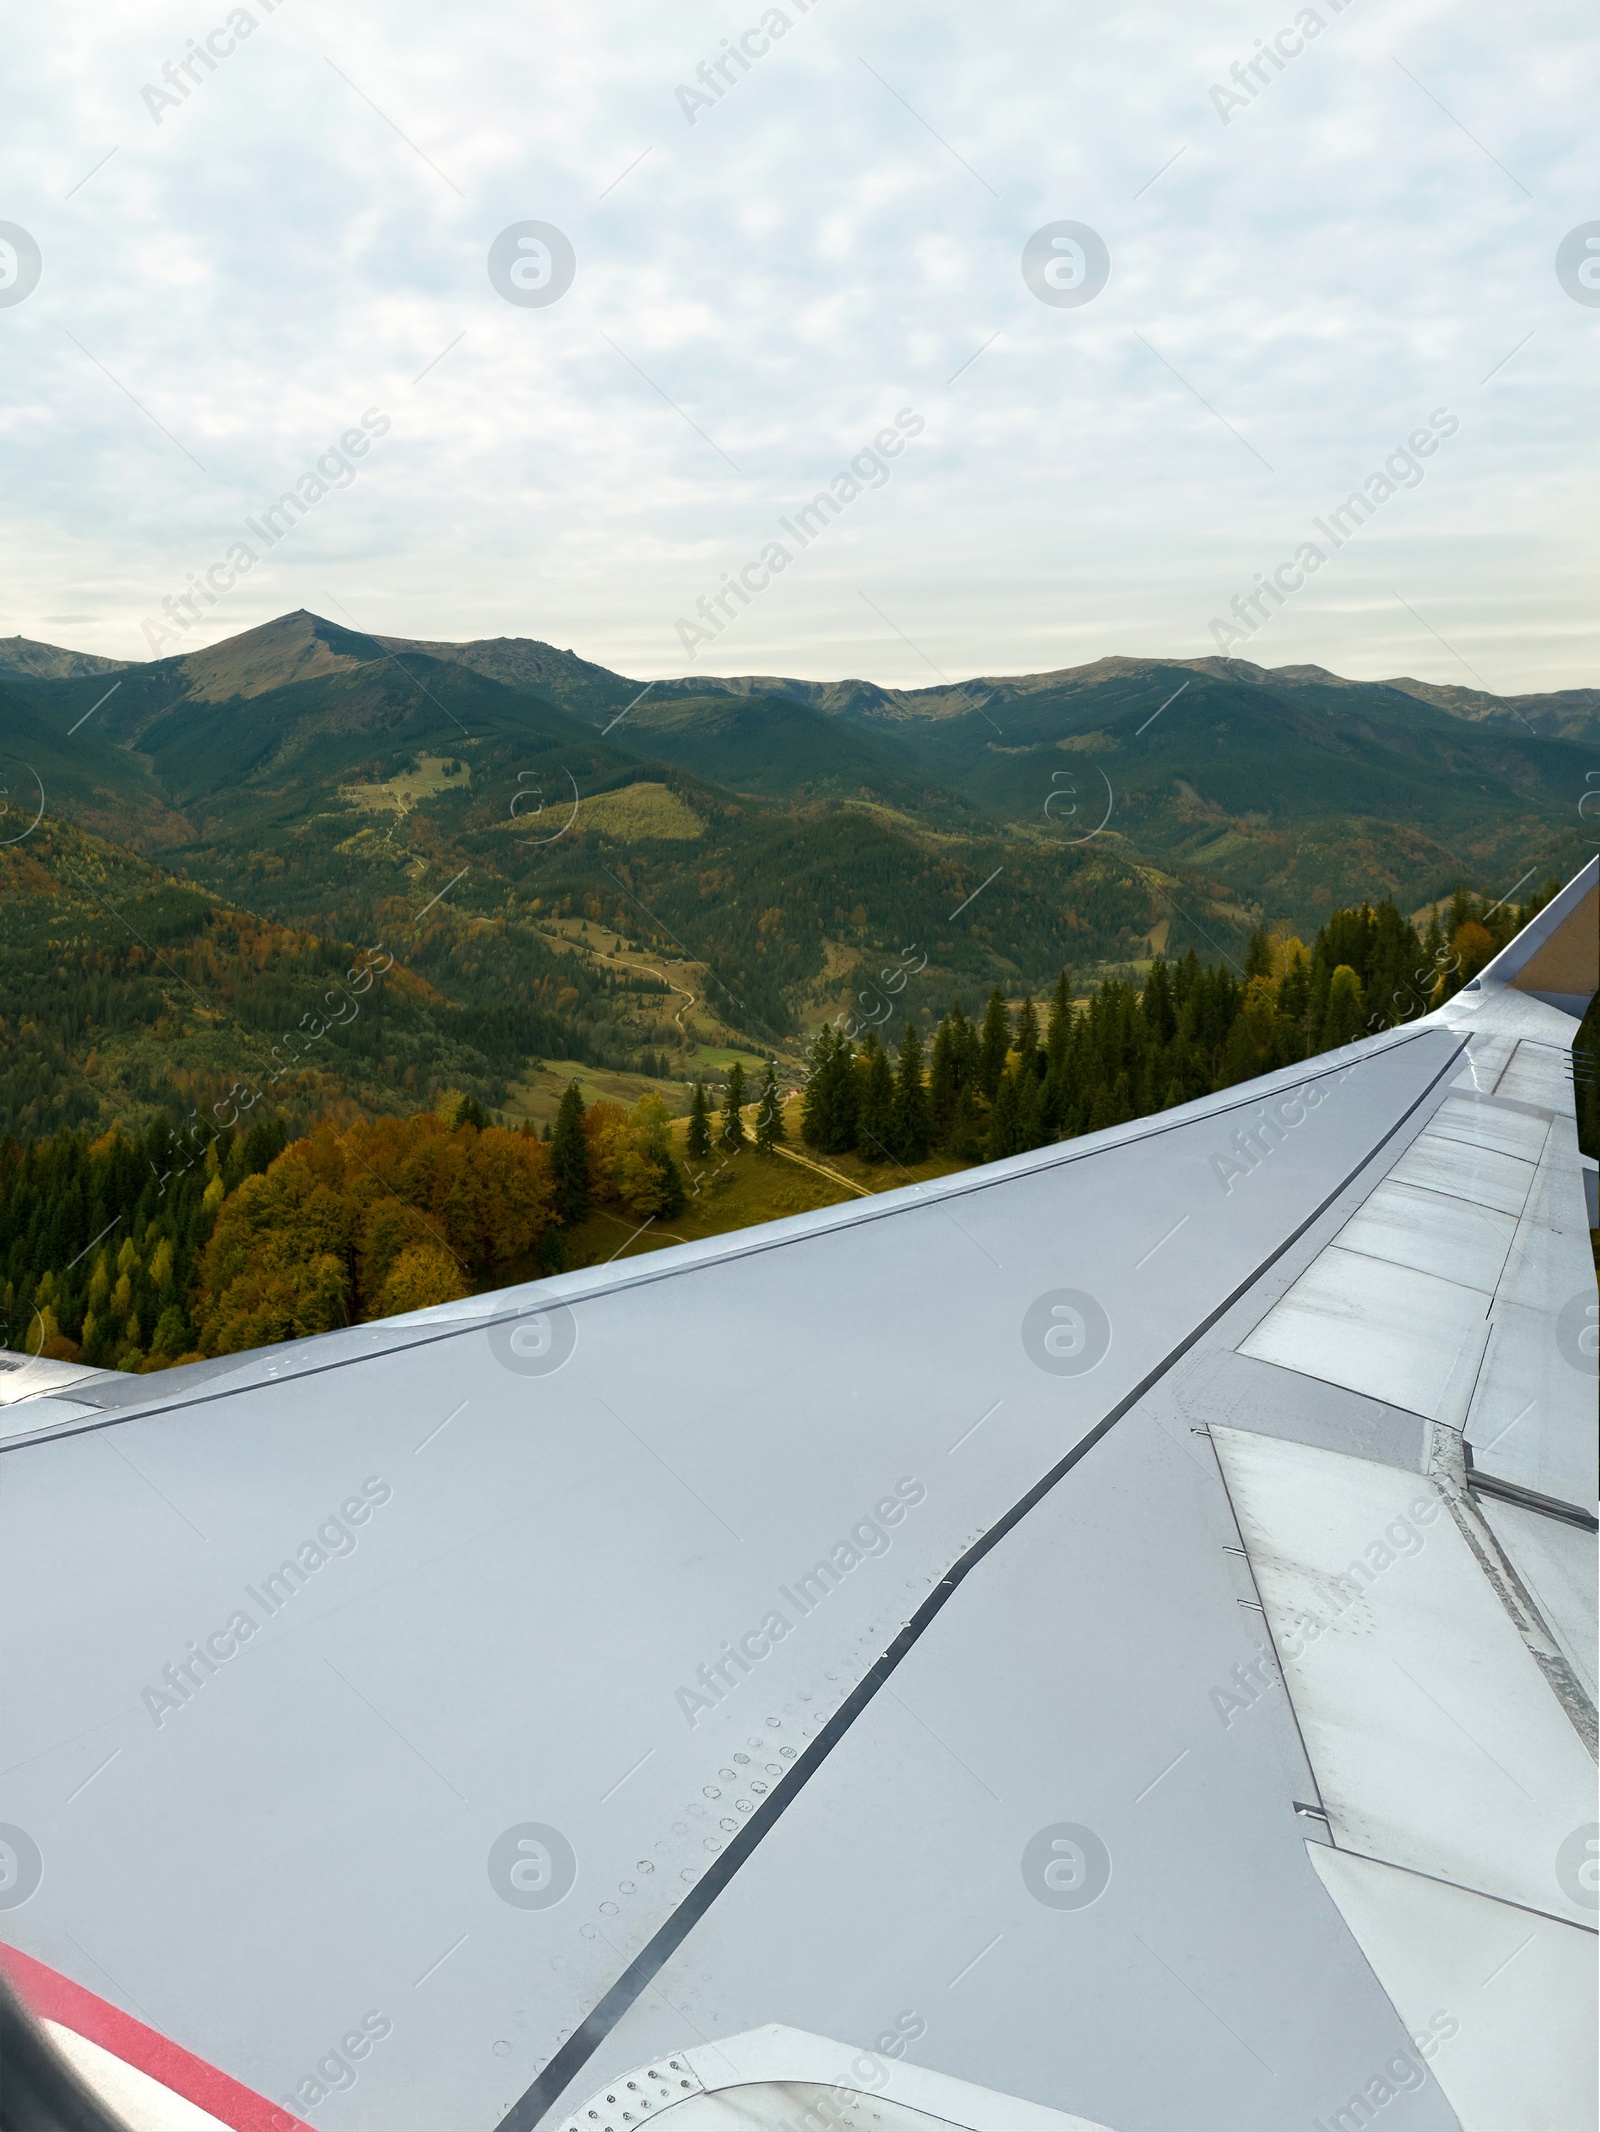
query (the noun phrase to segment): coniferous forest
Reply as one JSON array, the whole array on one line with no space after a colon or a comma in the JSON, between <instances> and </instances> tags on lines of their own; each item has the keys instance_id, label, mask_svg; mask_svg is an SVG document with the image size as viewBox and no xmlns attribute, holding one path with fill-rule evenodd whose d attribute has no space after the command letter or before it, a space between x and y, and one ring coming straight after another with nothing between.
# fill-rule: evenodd
<instances>
[{"instance_id":1,"label":"coniferous forest","mask_svg":"<svg viewBox=\"0 0 1600 2132\"><path fill-rule=\"evenodd\" d=\"M1553 881L1527 906L1488 911L1483 901L1462 892L1420 932L1389 902L1335 912L1308 946L1258 928L1250 937L1242 962L1155 958L1142 984L1109 978L1076 1003L1064 970L1048 1003L1025 998L1013 1010L997 988L978 1018L954 1005L927 1042L908 1024L892 1063L874 1026L824 1030L815 1042L805 1101L805 1137L817 1150L913 1163L937 1149L965 1161L992 1160L1145 1116L1305 1059L1426 1013L1467 983L1558 889ZM1596 1137L1595 1094L1580 1062L1580 1126L1587 1150ZM1579 1050L1593 1043L1592 1023L1585 1022Z\"/></svg>"}]
</instances>

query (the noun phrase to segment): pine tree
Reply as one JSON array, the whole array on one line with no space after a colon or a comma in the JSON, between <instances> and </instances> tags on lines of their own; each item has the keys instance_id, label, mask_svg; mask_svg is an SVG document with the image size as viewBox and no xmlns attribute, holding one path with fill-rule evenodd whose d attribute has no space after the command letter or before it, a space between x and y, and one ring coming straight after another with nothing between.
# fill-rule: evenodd
<instances>
[{"instance_id":1,"label":"pine tree","mask_svg":"<svg viewBox=\"0 0 1600 2132\"><path fill-rule=\"evenodd\" d=\"M1363 991L1359 977L1349 965L1341 964L1332 972L1321 1034L1321 1049L1327 1050L1352 1041L1361 1034L1364 1011Z\"/></svg>"},{"instance_id":2,"label":"pine tree","mask_svg":"<svg viewBox=\"0 0 1600 2132\"><path fill-rule=\"evenodd\" d=\"M1016 1153L1020 1148L1019 1125L1020 1092L1018 1077L1008 1070L1002 1078L996 1092L984 1148L984 1160L994 1161Z\"/></svg>"},{"instance_id":3,"label":"pine tree","mask_svg":"<svg viewBox=\"0 0 1600 2132\"><path fill-rule=\"evenodd\" d=\"M1422 944L1422 957L1418 959L1427 963L1427 975L1416 975L1415 980L1425 997L1432 1005L1431 996L1446 955L1445 938L1440 921L1438 905L1430 906L1429 922Z\"/></svg>"},{"instance_id":4,"label":"pine tree","mask_svg":"<svg viewBox=\"0 0 1600 2132\"><path fill-rule=\"evenodd\" d=\"M967 1080L960 1085L950 1126L941 1144L955 1159L976 1162L984 1157L984 1129L979 1117L976 1091L973 1081Z\"/></svg>"},{"instance_id":5,"label":"pine tree","mask_svg":"<svg viewBox=\"0 0 1600 2132\"><path fill-rule=\"evenodd\" d=\"M874 1031L869 1031L863 1041L862 1054L865 1070L860 1076L861 1083L857 1121L857 1147L862 1161L874 1163L889 1157L895 1138L895 1082L890 1062Z\"/></svg>"},{"instance_id":6,"label":"pine tree","mask_svg":"<svg viewBox=\"0 0 1600 2132\"><path fill-rule=\"evenodd\" d=\"M586 1218L589 1202L587 1141L581 1126L585 1111L578 1080L572 1079L563 1093L551 1143L551 1167L556 1183L557 1218L565 1226L574 1226Z\"/></svg>"},{"instance_id":7,"label":"pine tree","mask_svg":"<svg viewBox=\"0 0 1600 2132\"><path fill-rule=\"evenodd\" d=\"M1234 1022L1224 1046L1219 1085L1225 1088L1255 1077L1263 1068L1247 1021L1242 1015Z\"/></svg>"},{"instance_id":8,"label":"pine tree","mask_svg":"<svg viewBox=\"0 0 1600 2132\"><path fill-rule=\"evenodd\" d=\"M730 1069L723 1097L721 1120L718 1137L722 1145L731 1150L737 1150L746 1144L747 1138L741 1114L747 1096L745 1073L741 1062L735 1058Z\"/></svg>"},{"instance_id":9,"label":"pine tree","mask_svg":"<svg viewBox=\"0 0 1600 2132\"><path fill-rule=\"evenodd\" d=\"M934 1138L942 1143L948 1137L953 1123L959 1091L964 1077L965 1061L964 1037L969 1028L958 1002L937 1027L932 1048L929 1082L930 1119Z\"/></svg>"},{"instance_id":10,"label":"pine tree","mask_svg":"<svg viewBox=\"0 0 1600 2132\"><path fill-rule=\"evenodd\" d=\"M840 1040L838 1032L830 1027L823 1027L810 1044L802 1103L801 1136L806 1145L821 1149L829 1135L831 1123L828 1071L833 1050Z\"/></svg>"},{"instance_id":11,"label":"pine tree","mask_svg":"<svg viewBox=\"0 0 1600 2132\"><path fill-rule=\"evenodd\" d=\"M980 1036L978 1028L957 1011L954 1034L958 1050L958 1060L962 1082L976 1092L980 1049Z\"/></svg>"},{"instance_id":12,"label":"pine tree","mask_svg":"<svg viewBox=\"0 0 1600 2132\"><path fill-rule=\"evenodd\" d=\"M1015 1045L1020 1065L1024 1071L1032 1071L1040 1046L1038 1015L1031 995L1026 995L1017 1012Z\"/></svg>"},{"instance_id":13,"label":"pine tree","mask_svg":"<svg viewBox=\"0 0 1600 2132\"><path fill-rule=\"evenodd\" d=\"M1118 1122L1113 1091L1106 1083L1101 1083L1094 1095L1085 1130L1090 1133L1101 1131Z\"/></svg>"},{"instance_id":14,"label":"pine tree","mask_svg":"<svg viewBox=\"0 0 1600 2132\"><path fill-rule=\"evenodd\" d=\"M1028 1071L1020 1076L1017 1137L1020 1150L1026 1151L1048 1144L1053 1135L1046 1112L1045 1084L1035 1072Z\"/></svg>"},{"instance_id":15,"label":"pine tree","mask_svg":"<svg viewBox=\"0 0 1600 2132\"><path fill-rule=\"evenodd\" d=\"M1045 1077L1040 1122L1047 1138L1060 1138L1066 1129L1071 1110L1070 1063L1074 1023L1068 970L1062 967L1052 996L1048 1038L1045 1051Z\"/></svg>"},{"instance_id":16,"label":"pine tree","mask_svg":"<svg viewBox=\"0 0 1600 2132\"><path fill-rule=\"evenodd\" d=\"M991 1102L995 1100L1005 1066L1010 1043L1010 1028L1003 994L997 985L989 996L982 1029L977 1070L977 1081L980 1092Z\"/></svg>"},{"instance_id":17,"label":"pine tree","mask_svg":"<svg viewBox=\"0 0 1600 2132\"><path fill-rule=\"evenodd\" d=\"M1152 1040L1159 1045L1169 1044L1176 1030L1176 1010L1167 966L1164 958L1158 954L1152 962L1140 1000L1141 1019Z\"/></svg>"},{"instance_id":18,"label":"pine tree","mask_svg":"<svg viewBox=\"0 0 1600 2132\"><path fill-rule=\"evenodd\" d=\"M697 1076L694 1084L686 1140L686 1150L691 1157L702 1160L710 1156L711 1146L708 1104L703 1080Z\"/></svg>"},{"instance_id":19,"label":"pine tree","mask_svg":"<svg viewBox=\"0 0 1600 2132\"><path fill-rule=\"evenodd\" d=\"M192 1348L193 1338L181 1307L175 1303L165 1307L156 1326L152 1342L152 1352L174 1358Z\"/></svg>"},{"instance_id":20,"label":"pine tree","mask_svg":"<svg viewBox=\"0 0 1600 2132\"><path fill-rule=\"evenodd\" d=\"M757 1147L768 1154L786 1142L786 1135L775 1059L768 1058L759 1094L755 1136Z\"/></svg>"},{"instance_id":21,"label":"pine tree","mask_svg":"<svg viewBox=\"0 0 1600 2132\"><path fill-rule=\"evenodd\" d=\"M1292 939L1286 945L1284 970L1278 984L1278 1012L1292 1026L1298 1040L1295 1056L1303 1055L1304 1021L1310 998L1311 961L1298 939ZM1432 974L1425 971L1411 1001L1410 1013L1424 1012Z\"/></svg>"},{"instance_id":22,"label":"pine tree","mask_svg":"<svg viewBox=\"0 0 1600 2132\"><path fill-rule=\"evenodd\" d=\"M856 1145L857 1087L852 1044L836 1029L826 1026L813 1042L802 1119L802 1135L807 1143L824 1153L845 1153Z\"/></svg>"},{"instance_id":23,"label":"pine tree","mask_svg":"<svg viewBox=\"0 0 1600 2132\"><path fill-rule=\"evenodd\" d=\"M1058 1073L1065 1063L1072 1030L1072 997L1068 970L1064 966L1060 972L1052 995L1049 1028L1046 1050L1048 1071Z\"/></svg>"},{"instance_id":24,"label":"pine tree","mask_svg":"<svg viewBox=\"0 0 1600 2132\"><path fill-rule=\"evenodd\" d=\"M894 1153L902 1163L917 1164L928 1158L931 1136L928 1097L924 1081L922 1041L915 1024L908 1021L901 1040L898 1071L895 1076L892 1143Z\"/></svg>"},{"instance_id":25,"label":"pine tree","mask_svg":"<svg viewBox=\"0 0 1600 2132\"><path fill-rule=\"evenodd\" d=\"M281 1118L261 1120L250 1128L243 1142L243 1167L246 1175L264 1172L289 1143L288 1127Z\"/></svg>"}]
</instances>

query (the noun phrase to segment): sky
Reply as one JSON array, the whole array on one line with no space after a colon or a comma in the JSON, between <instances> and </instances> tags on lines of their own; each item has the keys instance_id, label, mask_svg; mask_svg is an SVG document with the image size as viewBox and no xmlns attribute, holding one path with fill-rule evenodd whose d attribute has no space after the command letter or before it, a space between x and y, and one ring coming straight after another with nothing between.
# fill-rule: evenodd
<instances>
[{"instance_id":1,"label":"sky","mask_svg":"<svg viewBox=\"0 0 1600 2132\"><path fill-rule=\"evenodd\" d=\"M1107 655L1236 656L1514 692L1600 683L1594 594L1599 294L1582 280L1586 222L1600 238L1600 32L1588 8L1410 0L1105 6L1013 0L943 11L879 0L546 8L416 0L84 5L12 12L0 38L0 631L132 659L196 648L301 606L365 631L425 638L531 635L632 675L769 673L903 685L1073 666ZM288 532L270 543L245 527L324 459ZM1339 544L1316 529L1358 487L1369 501ZM1281 600L1245 598L1276 571Z\"/></svg>"}]
</instances>

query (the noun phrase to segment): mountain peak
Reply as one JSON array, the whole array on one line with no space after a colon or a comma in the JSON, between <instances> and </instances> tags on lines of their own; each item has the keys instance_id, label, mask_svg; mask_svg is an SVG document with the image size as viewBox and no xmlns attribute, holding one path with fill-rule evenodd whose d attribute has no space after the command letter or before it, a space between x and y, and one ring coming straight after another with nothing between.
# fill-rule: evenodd
<instances>
[{"instance_id":1,"label":"mountain peak","mask_svg":"<svg viewBox=\"0 0 1600 2132\"><path fill-rule=\"evenodd\" d=\"M178 656L176 662L189 682L191 698L214 702L252 697L299 682L353 670L385 655L380 643L301 608L195 652Z\"/></svg>"},{"instance_id":2,"label":"mountain peak","mask_svg":"<svg viewBox=\"0 0 1600 2132\"><path fill-rule=\"evenodd\" d=\"M621 678L609 670L584 659L571 650L562 650L540 639L501 636L463 641L417 640L389 637L374 639L379 646L393 652L421 653L446 663L461 666L507 686L547 690L559 696L565 691L615 683Z\"/></svg>"},{"instance_id":3,"label":"mountain peak","mask_svg":"<svg viewBox=\"0 0 1600 2132\"><path fill-rule=\"evenodd\" d=\"M123 670L128 662L93 654L73 651L16 635L9 638L0 638L0 677L48 680L72 679Z\"/></svg>"}]
</instances>

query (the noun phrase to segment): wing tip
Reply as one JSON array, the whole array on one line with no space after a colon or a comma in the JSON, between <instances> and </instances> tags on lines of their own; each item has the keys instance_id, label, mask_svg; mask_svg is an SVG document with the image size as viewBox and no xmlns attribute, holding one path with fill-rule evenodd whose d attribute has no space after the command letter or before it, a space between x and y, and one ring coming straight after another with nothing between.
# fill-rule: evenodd
<instances>
[{"instance_id":1,"label":"wing tip","mask_svg":"<svg viewBox=\"0 0 1600 2132\"><path fill-rule=\"evenodd\" d=\"M1600 858L1592 857L1550 903L1544 907L1482 971L1477 984L1483 989L1512 988L1581 1019L1600 984Z\"/></svg>"}]
</instances>

